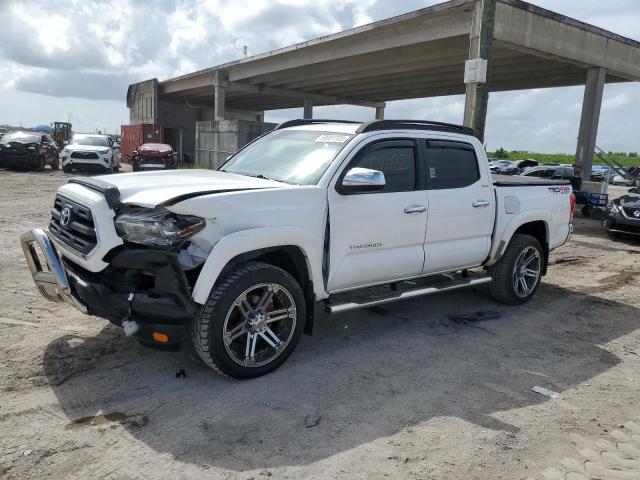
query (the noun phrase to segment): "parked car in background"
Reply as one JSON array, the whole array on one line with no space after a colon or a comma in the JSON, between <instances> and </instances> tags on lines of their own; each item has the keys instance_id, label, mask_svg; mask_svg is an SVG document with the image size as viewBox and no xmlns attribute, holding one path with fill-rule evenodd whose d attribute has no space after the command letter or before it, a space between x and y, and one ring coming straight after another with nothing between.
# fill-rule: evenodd
<instances>
[{"instance_id":1,"label":"parked car in background","mask_svg":"<svg viewBox=\"0 0 640 480\"><path fill-rule=\"evenodd\" d=\"M607 207L604 217L601 222L602 227L612 236L618 236L626 234L640 235L640 186L630 190L627 194L612 201Z\"/></svg>"},{"instance_id":2,"label":"parked car in background","mask_svg":"<svg viewBox=\"0 0 640 480\"><path fill-rule=\"evenodd\" d=\"M630 177L619 175L621 174L615 174L610 182L614 185L627 186L634 186L634 182Z\"/></svg>"},{"instance_id":3,"label":"parked car in background","mask_svg":"<svg viewBox=\"0 0 640 480\"><path fill-rule=\"evenodd\" d=\"M527 168L535 166L539 164L536 160L527 160L502 161L490 167L492 173L504 175L517 175L524 171Z\"/></svg>"},{"instance_id":4,"label":"parked car in background","mask_svg":"<svg viewBox=\"0 0 640 480\"><path fill-rule=\"evenodd\" d=\"M520 174L521 176L541 178L546 178L562 180L569 180L571 183L574 190L580 190L582 182L581 177L576 175L573 167L554 165L541 165L543 166L530 167L526 169Z\"/></svg>"},{"instance_id":5,"label":"parked car in background","mask_svg":"<svg viewBox=\"0 0 640 480\"><path fill-rule=\"evenodd\" d=\"M511 162L507 160L490 159L489 164L490 170L492 173L496 173L498 169L505 168L511 165Z\"/></svg>"},{"instance_id":6,"label":"parked car in background","mask_svg":"<svg viewBox=\"0 0 640 480\"><path fill-rule=\"evenodd\" d=\"M620 174L620 170L616 171L612 171L610 177L610 183L615 185L628 186L633 187L640 186L640 167L631 167L623 169L624 176Z\"/></svg>"},{"instance_id":7,"label":"parked car in background","mask_svg":"<svg viewBox=\"0 0 640 480\"><path fill-rule=\"evenodd\" d=\"M44 170L46 165L50 165L54 170L59 168L59 162L58 151L54 141L50 135L37 132L25 131L13 131L3 135L0 141L0 166L10 168L30 170Z\"/></svg>"},{"instance_id":8,"label":"parked car in background","mask_svg":"<svg viewBox=\"0 0 640 480\"><path fill-rule=\"evenodd\" d=\"M177 168L176 155L171 145L155 143L148 143L140 146L134 151L130 161L134 171L160 170L169 169L173 169Z\"/></svg>"},{"instance_id":9,"label":"parked car in background","mask_svg":"<svg viewBox=\"0 0 640 480\"><path fill-rule=\"evenodd\" d=\"M596 181L598 182L607 181L607 178L613 179L614 174L608 166L603 166L597 165L592 167L591 177L591 181Z\"/></svg>"},{"instance_id":10,"label":"parked car in background","mask_svg":"<svg viewBox=\"0 0 640 480\"><path fill-rule=\"evenodd\" d=\"M62 163L64 172L69 173L73 171L73 169L96 170L104 172L117 172L120 167L120 163L119 156L114 154L113 143L112 138L107 135L97 134L74 134L70 142L62 151Z\"/></svg>"},{"instance_id":11,"label":"parked car in background","mask_svg":"<svg viewBox=\"0 0 640 480\"><path fill-rule=\"evenodd\" d=\"M505 160L501 160L490 164L490 171L494 174L509 175L513 175L517 173L517 168L512 161Z\"/></svg>"}]
</instances>

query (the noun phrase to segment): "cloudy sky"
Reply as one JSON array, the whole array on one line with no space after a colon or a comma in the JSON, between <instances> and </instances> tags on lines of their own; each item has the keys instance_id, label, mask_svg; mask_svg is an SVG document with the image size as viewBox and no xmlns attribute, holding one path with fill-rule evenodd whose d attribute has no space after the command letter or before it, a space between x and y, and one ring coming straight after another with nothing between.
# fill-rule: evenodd
<instances>
[{"instance_id":1,"label":"cloudy sky","mask_svg":"<svg viewBox=\"0 0 640 480\"><path fill-rule=\"evenodd\" d=\"M98 129L113 132L129 119L124 97L130 83L155 77L161 80L240 58L242 45L247 45L251 55L396 15L437 3L432 0L255 0L245 2L221 0L77 0L34 0L22 1L0 0L0 124L33 126L58 120L72 122L75 130L92 131ZM488 147L549 152L574 152L583 87L570 87L491 94L487 132ZM602 149L616 151L640 151L640 84L606 85L598 141ZM536 4L640 41L640 0L531 0ZM424 118L462 122L464 97L453 96L388 103L386 117L391 118ZM316 115L369 120L372 116L371 109L344 106L317 108ZM267 112L267 120L275 121L302 116L300 110Z\"/></svg>"}]
</instances>

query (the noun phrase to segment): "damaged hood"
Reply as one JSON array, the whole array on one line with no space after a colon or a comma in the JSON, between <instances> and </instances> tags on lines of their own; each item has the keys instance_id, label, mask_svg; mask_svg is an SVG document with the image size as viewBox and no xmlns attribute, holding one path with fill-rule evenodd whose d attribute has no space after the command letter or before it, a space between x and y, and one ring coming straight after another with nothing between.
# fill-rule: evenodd
<instances>
[{"instance_id":1,"label":"damaged hood","mask_svg":"<svg viewBox=\"0 0 640 480\"><path fill-rule=\"evenodd\" d=\"M71 179L71 183L78 183L94 190L103 190L109 202L109 197L116 198L121 203L146 207L153 207L163 204L175 203L184 199L207 194L235 191L289 187L285 183L224 172L208 170L197 170L178 170L143 172L103 175L90 178ZM90 186L91 182L96 185Z\"/></svg>"},{"instance_id":2,"label":"damaged hood","mask_svg":"<svg viewBox=\"0 0 640 480\"><path fill-rule=\"evenodd\" d=\"M614 202L616 202L621 206L629 208L640 208L640 194L630 193L616 199Z\"/></svg>"}]
</instances>

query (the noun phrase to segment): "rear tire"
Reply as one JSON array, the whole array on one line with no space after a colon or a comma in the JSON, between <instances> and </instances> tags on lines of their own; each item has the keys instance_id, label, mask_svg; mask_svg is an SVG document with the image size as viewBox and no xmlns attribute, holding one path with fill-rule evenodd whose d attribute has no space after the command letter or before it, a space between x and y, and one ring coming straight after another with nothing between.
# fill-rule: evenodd
<instances>
[{"instance_id":1,"label":"rear tire","mask_svg":"<svg viewBox=\"0 0 640 480\"><path fill-rule=\"evenodd\" d=\"M512 238L504 254L500 260L488 269L492 279L489 289L491 296L497 301L509 305L517 305L526 303L535 293L539 286L544 265L544 258L542 246L537 239L529 235L515 234Z\"/></svg>"},{"instance_id":2,"label":"rear tire","mask_svg":"<svg viewBox=\"0 0 640 480\"><path fill-rule=\"evenodd\" d=\"M296 280L287 272L275 266L259 262L249 262L238 266L223 278L212 290L207 301L198 311L191 329L193 346L204 363L221 374L240 379L257 377L271 372L284 363L294 350L304 329L306 317L306 307L304 295Z\"/></svg>"}]
</instances>

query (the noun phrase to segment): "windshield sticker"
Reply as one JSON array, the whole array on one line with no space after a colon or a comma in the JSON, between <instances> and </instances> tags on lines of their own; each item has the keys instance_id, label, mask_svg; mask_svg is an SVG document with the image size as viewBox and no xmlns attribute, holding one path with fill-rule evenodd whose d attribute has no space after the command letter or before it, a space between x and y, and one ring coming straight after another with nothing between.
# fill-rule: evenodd
<instances>
[{"instance_id":1,"label":"windshield sticker","mask_svg":"<svg viewBox=\"0 0 640 480\"><path fill-rule=\"evenodd\" d=\"M350 137L349 135L333 135L323 134L318 137L315 141L317 142L338 143L343 143L347 141Z\"/></svg>"}]
</instances>

